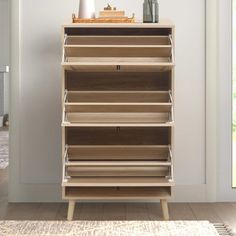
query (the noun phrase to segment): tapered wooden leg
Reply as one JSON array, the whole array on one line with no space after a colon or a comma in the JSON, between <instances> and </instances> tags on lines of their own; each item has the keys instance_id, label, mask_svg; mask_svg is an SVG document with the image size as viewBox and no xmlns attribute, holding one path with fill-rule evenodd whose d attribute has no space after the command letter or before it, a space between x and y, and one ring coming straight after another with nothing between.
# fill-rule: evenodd
<instances>
[{"instance_id":1,"label":"tapered wooden leg","mask_svg":"<svg viewBox=\"0 0 236 236\"><path fill-rule=\"evenodd\" d=\"M166 199L161 199L160 201L163 214L163 219L165 220L169 220L169 214L168 207L168 203Z\"/></svg>"},{"instance_id":2,"label":"tapered wooden leg","mask_svg":"<svg viewBox=\"0 0 236 236\"><path fill-rule=\"evenodd\" d=\"M69 203L68 208L68 212L67 219L68 221L72 221L73 219L74 212L75 206L75 201L74 200L70 200Z\"/></svg>"}]
</instances>

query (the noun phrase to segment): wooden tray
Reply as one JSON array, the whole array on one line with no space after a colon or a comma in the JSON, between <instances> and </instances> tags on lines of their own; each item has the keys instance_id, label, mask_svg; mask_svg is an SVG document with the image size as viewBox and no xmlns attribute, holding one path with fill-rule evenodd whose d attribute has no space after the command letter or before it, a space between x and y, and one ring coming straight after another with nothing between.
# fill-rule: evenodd
<instances>
[{"instance_id":1,"label":"wooden tray","mask_svg":"<svg viewBox=\"0 0 236 236\"><path fill-rule=\"evenodd\" d=\"M77 18L73 13L72 18L72 22L75 23L135 23L135 19L134 14L132 18L125 17L115 18L103 18L105 17L101 18L87 19Z\"/></svg>"}]
</instances>

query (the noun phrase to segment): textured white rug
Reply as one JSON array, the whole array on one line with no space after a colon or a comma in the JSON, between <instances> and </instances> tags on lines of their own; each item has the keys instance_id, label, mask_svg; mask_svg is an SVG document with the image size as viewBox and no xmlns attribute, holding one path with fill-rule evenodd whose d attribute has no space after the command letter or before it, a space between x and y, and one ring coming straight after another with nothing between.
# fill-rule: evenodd
<instances>
[{"instance_id":1,"label":"textured white rug","mask_svg":"<svg viewBox=\"0 0 236 236\"><path fill-rule=\"evenodd\" d=\"M58 236L125 236L208 236L231 235L223 226L219 226L220 232L223 234L219 234L213 224L211 224L207 221L170 221L166 222L158 221L74 221L70 222L62 221L0 221L0 235L3 236Z\"/></svg>"},{"instance_id":2,"label":"textured white rug","mask_svg":"<svg viewBox=\"0 0 236 236\"><path fill-rule=\"evenodd\" d=\"M9 158L8 143L9 136L8 131L0 131L0 169L4 169L8 166L9 162Z\"/></svg>"}]
</instances>

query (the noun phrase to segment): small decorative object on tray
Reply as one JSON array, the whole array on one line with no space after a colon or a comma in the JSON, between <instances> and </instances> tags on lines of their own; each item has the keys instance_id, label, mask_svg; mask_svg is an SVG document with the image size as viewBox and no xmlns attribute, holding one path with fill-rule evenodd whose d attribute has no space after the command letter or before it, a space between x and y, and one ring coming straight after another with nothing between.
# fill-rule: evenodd
<instances>
[{"instance_id":1,"label":"small decorative object on tray","mask_svg":"<svg viewBox=\"0 0 236 236\"><path fill-rule=\"evenodd\" d=\"M120 11L116 10L116 7L111 7L110 3L109 5L108 3L107 7L105 7L103 11L100 11L99 16L101 18L116 18L125 17L125 11Z\"/></svg>"},{"instance_id":2,"label":"small decorative object on tray","mask_svg":"<svg viewBox=\"0 0 236 236\"><path fill-rule=\"evenodd\" d=\"M159 21L159 5L157 0L144 0L143 7L143 22L146 23L158 23Z\"/></svg>"},{"instance_id":3,"label":"small decorative object on tray","mask_svg":"<svg viewBox=\"0 0 236 236\"><path fill-rule=\"evenodd\" d=\"M103 9L105 10L100 11L99 16L98 18L84 18L76 17L74 13L72 16L72 22L75 23L134 23L135 21L135 15L133 14L134 15L130 18L125 16L125 11L121 11L116 9L116 7L113 7L109 4Z\"/></svg>"},{"instance_id":4,"label":"small decorative object on tray","mask_svg":"<svg viewBox=\"0 0 236 236\"><path fill-rule=\"evenodd\" d=\"M95 0L80 0L79 11L79 18L85 18L83 19L91 18L95 18Z\"/></svg>"}]
</instances>

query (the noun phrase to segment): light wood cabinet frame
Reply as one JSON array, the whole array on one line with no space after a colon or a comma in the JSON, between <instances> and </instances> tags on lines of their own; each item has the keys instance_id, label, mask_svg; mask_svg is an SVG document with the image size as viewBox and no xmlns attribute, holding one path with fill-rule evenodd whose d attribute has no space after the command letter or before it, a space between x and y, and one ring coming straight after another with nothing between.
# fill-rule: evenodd
<instances>
[{"instance_id":1,"label":"light wood cabinet frame","mask_svg":"<svg viewBox=\"0 0 236 236\"><path fill-rule=\"evenodd\" d=\"M174 168L173 164L174 136L174 88L175 44L174 40L175 26L167 20L157 24L76 24L63 26L62 31L62 158L63 169L62 174L62 198L69 201L68 220L72 220L76 201L83 200L161 200L164 220L169 220L167 200L172 196L172 189L174 185Z\"/></svg>"}]
</instances>

